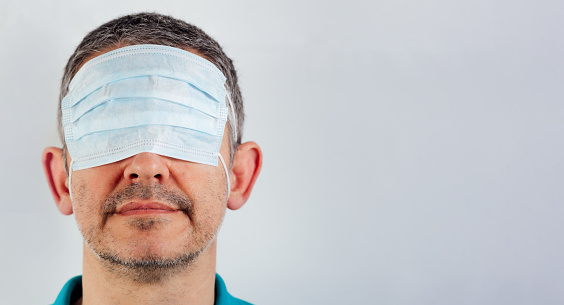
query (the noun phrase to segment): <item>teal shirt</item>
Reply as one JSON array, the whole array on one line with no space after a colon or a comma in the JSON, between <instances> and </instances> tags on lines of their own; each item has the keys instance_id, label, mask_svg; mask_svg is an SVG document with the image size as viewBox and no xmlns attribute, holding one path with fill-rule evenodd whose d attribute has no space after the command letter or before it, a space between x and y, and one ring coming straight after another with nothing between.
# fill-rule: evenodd
<instances>
[{"instance_id":1,"label":"teal shirt","mask_svg":"<svg viewBox=\"0 0 564 305\"><path fill-rule=\"evenodd\" d=\"M82 297L82 276L76 276L68 281L62 289L53 305L69 305L73 302ZM227 290L224 282L220 276L216 273L215 284L215 305L252 305L252 304L241 300L234 297L229 294Z\"/></svg>"}]
</instances>

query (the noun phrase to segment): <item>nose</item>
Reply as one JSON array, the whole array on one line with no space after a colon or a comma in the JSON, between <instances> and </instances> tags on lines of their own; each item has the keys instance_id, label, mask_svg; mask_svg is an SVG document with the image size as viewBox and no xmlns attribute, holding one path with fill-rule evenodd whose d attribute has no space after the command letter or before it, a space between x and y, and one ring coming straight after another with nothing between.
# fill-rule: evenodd
<instances>
[{"instance_id":1,"label":"nose","mask_svg":"<svg viewBox=\"0 0 564 305\"><path fill-rule=\"evenodd\" d=\"M136 182L161 182L169 177L169 170L165 158L156 154L147 152L143 152L133 156L131 160L127 165L124 171L124 178Z\"/></svg>"}]
</instances>

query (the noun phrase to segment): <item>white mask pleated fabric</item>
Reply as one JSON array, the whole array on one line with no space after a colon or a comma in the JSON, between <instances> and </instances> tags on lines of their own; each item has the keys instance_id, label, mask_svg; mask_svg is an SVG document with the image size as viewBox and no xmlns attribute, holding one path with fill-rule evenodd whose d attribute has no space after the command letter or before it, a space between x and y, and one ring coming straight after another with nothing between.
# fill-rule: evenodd
<instances>
[{"instance_id":1,"label":"white mask pleated fabric","mask_svg":"<svg viewBox=\"0 0 564 305\"><path fill-rule=\"evenodd\" d=\"M66 144L72 160L71 170L80 170L115 162L143 152L150 152L178 159L209 165L218 166L218 156L226 171L229 185L229 177L225 163L219 152L228 115L228 105L231 101L225 87L225 77L215 65L201 57L181 49L158 45L136 45L117 49L90 60L77 72L69 86L69 91L62 101L62 118Z\"/></svg>"}]
</instances>

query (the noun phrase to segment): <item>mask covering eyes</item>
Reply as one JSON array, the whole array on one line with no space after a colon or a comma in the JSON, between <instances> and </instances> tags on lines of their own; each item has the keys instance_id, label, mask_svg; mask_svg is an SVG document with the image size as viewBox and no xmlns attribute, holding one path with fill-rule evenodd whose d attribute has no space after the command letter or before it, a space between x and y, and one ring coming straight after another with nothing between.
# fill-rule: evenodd
<instances>
[{"instance_id":1,"label":"mask covering eyes","mask_svg":"<svg viewBox=\"0 0 564 305\"><path fill-rule=\"evenodd\" d=\"M226 78L212 63L192 53L176 48L157 45L135 45L114 50L88 61L75 75L69 86L69 91L62 101L62 118L66 144L72 160L69 172L69 191L73 170L80 170L116 162L143 152L150 152L178 159L209 165L218 166L218 157L222 163L226 173L229 192L230 186L228 170L219 151L228 114L228 103L231 110L231 119L235 119L231 102L224 85Z\"/></svg>"}]
</instances>

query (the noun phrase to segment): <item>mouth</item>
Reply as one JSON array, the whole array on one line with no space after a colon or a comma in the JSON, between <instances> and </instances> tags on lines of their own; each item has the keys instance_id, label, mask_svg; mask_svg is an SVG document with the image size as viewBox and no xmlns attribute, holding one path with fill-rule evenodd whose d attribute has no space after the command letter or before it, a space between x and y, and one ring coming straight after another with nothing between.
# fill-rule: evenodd
<instances>
[{"instance_id":1,"label":"mouth","mask_svg":"<svg viewBox=\"0 0 564 305\"><path fill-rule=\"evenodd\" d=\"M145 203L139 202L131 202L119 208L115 213L115 214L123 216L147 215L150 214L164 214L177 212L180 211L164 204L156 202L149 202Z\"/></svg>"}]
</instances>

